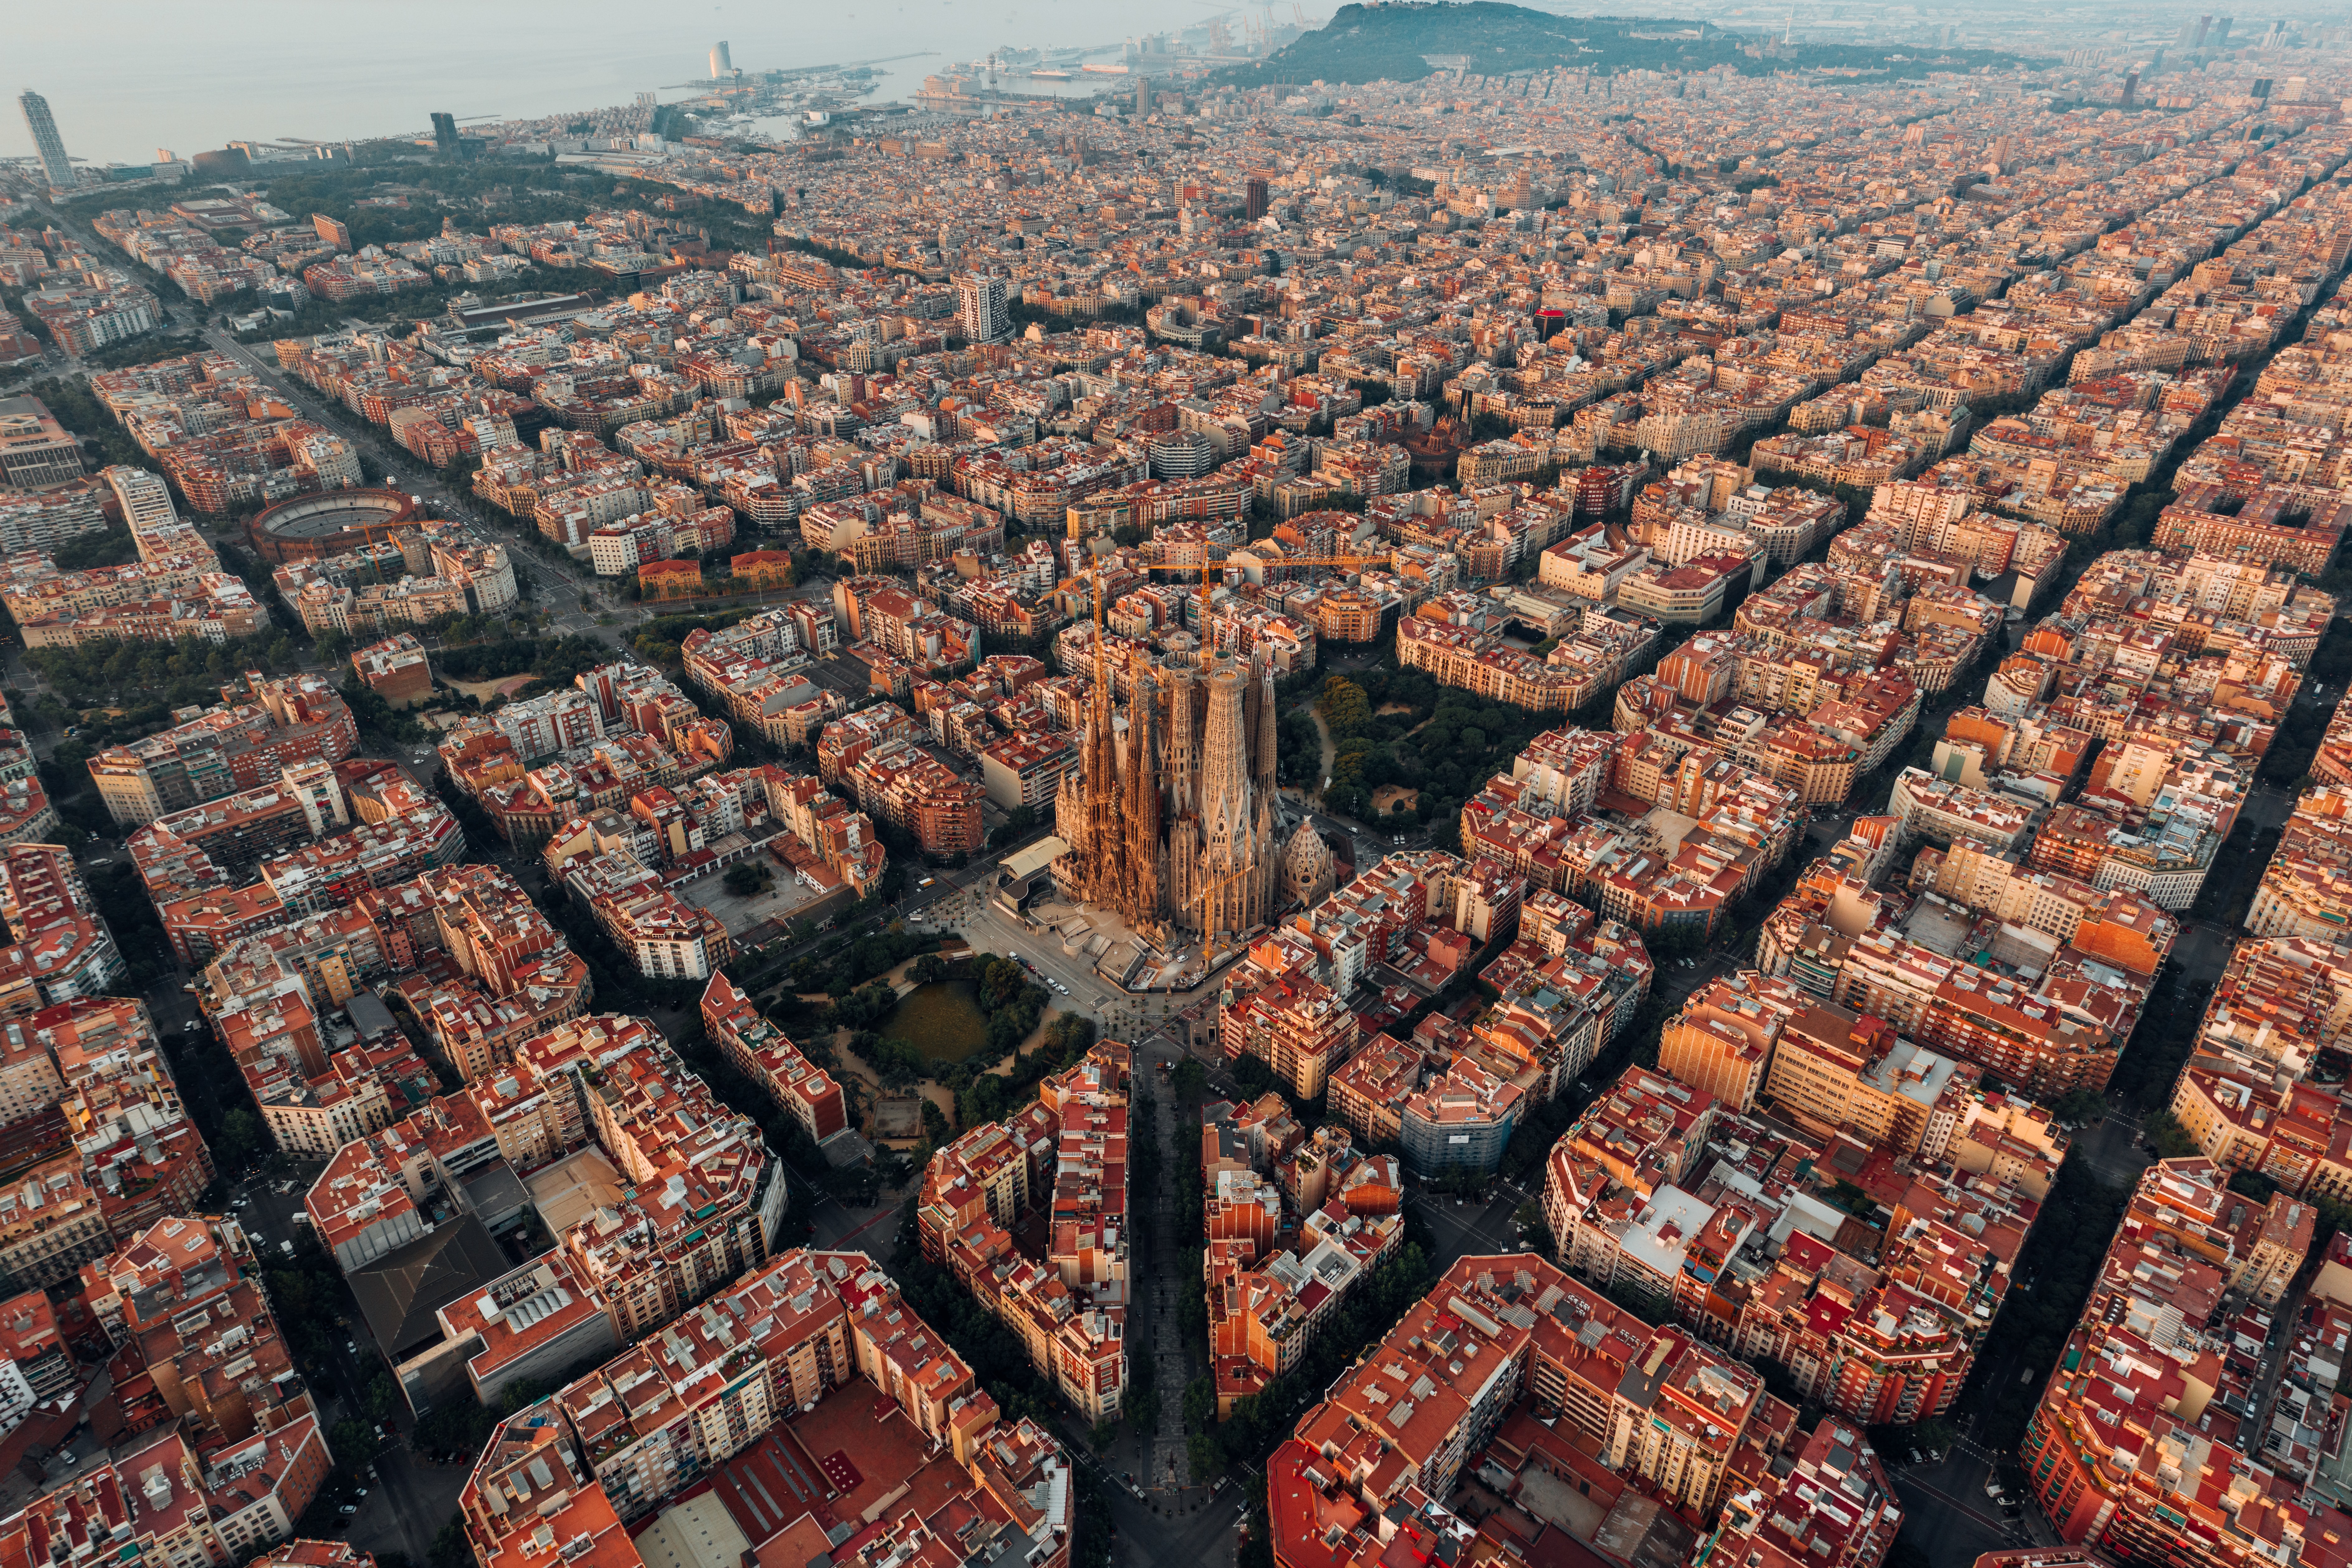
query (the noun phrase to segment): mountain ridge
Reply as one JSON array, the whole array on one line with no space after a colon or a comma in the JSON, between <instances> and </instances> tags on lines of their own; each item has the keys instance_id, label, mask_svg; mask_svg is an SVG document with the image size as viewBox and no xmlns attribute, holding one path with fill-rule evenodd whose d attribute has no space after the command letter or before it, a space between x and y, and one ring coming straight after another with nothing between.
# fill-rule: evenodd
<instances>
[{"instance_id":1,"label":"mountain ridge","mask_svg":"<svg viewBox=\"0 0 2352 1568\"><path fill-rule=\"evenodd\" d=\"M1726 65L1747 76L1805 68L1886 72L1891 76L1923 76L1930 69L1965 70L2015 62L2017 57L1991 51L1854 45L1780 44L1755 35L1728 32L1704 21L1658 17L1568 16L1490 0L1391 0L1385 5L1344 4L1324 27L1294 40L1261 63L1228 69L1223 78L1239 86L1321 80L1333 85L1418 80L1454 65L1469 75L1517 75L1567 66L1605 76L1630 69L1702 71Z\"/></svg>"}]
</instances>

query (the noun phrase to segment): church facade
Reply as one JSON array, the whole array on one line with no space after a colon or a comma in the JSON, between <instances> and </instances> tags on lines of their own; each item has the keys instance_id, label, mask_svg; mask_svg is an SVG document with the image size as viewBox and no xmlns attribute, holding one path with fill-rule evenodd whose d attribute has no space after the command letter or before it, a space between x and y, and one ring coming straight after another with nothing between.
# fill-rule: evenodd
<instances>
[{"instance_id":1,"label":"church facade","mask_svg":"<svg viewBox=\"0 0 2352 1568\"><path fill-rule=\"evenodd\" d=\"M1057 835L1072 847L1054 863L1055 880L1066 897L1112 910L1137 931L1230 937L1271 923L1286 895L1276 771L1276 713L1272 664L1262 653L1247 659L1219 656L1203 664L1191 655L1133 661L1122 681L1098 666L1082 737L1079 767L1063 775L1055 804ZM1123 686L1129 697L1123 715L1114 708L1114 688Z\"/></svg>"}]
</instances>

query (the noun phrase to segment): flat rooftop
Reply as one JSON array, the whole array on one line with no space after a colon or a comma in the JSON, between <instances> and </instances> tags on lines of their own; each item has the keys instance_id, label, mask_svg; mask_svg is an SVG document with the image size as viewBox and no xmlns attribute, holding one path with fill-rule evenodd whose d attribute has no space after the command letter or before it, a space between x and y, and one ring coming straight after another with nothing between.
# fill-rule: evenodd
<instances>
[{"instance_id":1,"label":"flat rooftop","mask_svg":"<svg viewBox=\"0 0 2352 1568\"><path fill-rule=\"evenodd\" d=\"M617 1205L629 1184L601 1150L593 1146L538 1170L524 1180L532 1201L551 1236L560 1236L599 1208Z\"/></svg>"},{"instance_id":2,"label":"flat rooftop","mask_svg":"<svg viewBox=\"0 0 2352 1568\"><path fill-rule=\"evenodd\" d=\"M946 1452L931 1457L925 1438L893 1401L861 1379L835 1389L814 1408L766 1434L756 1445L711 1474L712 1490L745 1537L760 1549L785 1531L840 1547L882 1518L911 1509L927 1518L949 1499L970 1490L971 1478Z\"/></svg>"}]
</instances>

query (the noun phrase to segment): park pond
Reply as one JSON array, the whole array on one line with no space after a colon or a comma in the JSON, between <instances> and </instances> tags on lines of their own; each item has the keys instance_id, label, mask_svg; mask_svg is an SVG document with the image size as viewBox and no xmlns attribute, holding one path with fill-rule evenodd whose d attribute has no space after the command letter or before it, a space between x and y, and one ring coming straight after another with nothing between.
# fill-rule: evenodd
<instances>
[{"instance_id":1,"label":"park pond","mask_svg":"<svg viewBox=\"0 0 2352 1568\"><path fill-rule=\"evenodd\" d=\"M966 980L944 980L920 985L899 1001L876 1029L882 1037L906 1041L929 1061L945 1063L963 1060L986 1042L987 1019L979 1004L977 984Z\"/></svg>"}]
</instances>

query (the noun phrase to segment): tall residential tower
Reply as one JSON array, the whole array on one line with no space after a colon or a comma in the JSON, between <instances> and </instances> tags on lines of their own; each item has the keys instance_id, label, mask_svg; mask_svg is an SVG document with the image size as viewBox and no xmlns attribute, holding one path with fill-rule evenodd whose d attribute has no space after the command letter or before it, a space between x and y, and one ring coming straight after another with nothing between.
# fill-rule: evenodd
<instances>
[{"instance_id":1,"label":"tall residential tower","mask_svg":"<svg viewBox=\"0 0 2352 1568\"><path fill-rule=\"evenodd\" d=\"M20 107L49 184L52 187L73 188L78 182L46 99L37 92L27 89L19 96Z\"/></svg>"},{"instance_id":2,"label":"tall residential tower","mask_svg":"<svg viewBox=\"0 0 2352 1568\"><path fill-rule=\"evenodd\" d=\"M958 278L959 325L965 338L973 344L993 343L1001 341L1009 333L1008 285L1003 278L975 272Z\"/></svg>"}]
</instances>

